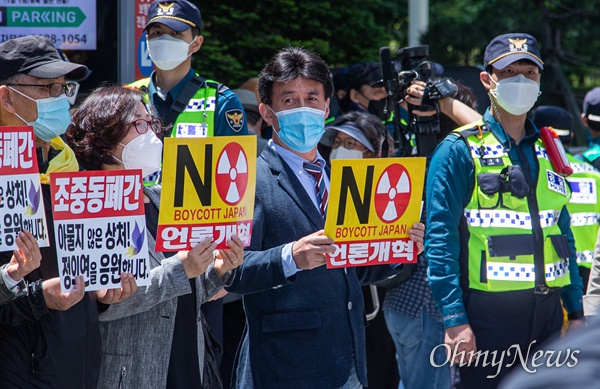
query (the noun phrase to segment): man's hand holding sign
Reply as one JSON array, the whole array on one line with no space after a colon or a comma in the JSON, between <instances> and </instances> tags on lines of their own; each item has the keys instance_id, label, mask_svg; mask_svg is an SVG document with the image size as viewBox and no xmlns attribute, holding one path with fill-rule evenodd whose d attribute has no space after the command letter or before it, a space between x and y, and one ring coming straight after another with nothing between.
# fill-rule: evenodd
<instances>
[{"instance_id":1,"label":"man's hand holding sign","mask_svg":"<svg viewBox=\"0 0 600 389\"><path fill-rule=\"evenodd\" d=\"M371 159L367 165L364 160L332 160L330 188L331 198L325 225L324 233L335 241L333 252L327 252L330 256L327 262L328 268L404 263L414 263L423 248L424 225L413 221L419 220L424 181L425 165L425 158L411 158L395 159Z\"/></svg>"},{"instance_id":2,"label":"man's hand holding sign","mask_svg":"<svg viewBox=\"0 0 600 389\"><path fill-rule=\"evenodd\" d=\"M292 249L292 255L297 267L301 269L308 270L318 267L326 263L326 255L331 255L336 251L336 247L334 244L334 240L324 234L324 230L320 230L312 234L305 236L294 243Z\"/></svg>"}]
</instances>

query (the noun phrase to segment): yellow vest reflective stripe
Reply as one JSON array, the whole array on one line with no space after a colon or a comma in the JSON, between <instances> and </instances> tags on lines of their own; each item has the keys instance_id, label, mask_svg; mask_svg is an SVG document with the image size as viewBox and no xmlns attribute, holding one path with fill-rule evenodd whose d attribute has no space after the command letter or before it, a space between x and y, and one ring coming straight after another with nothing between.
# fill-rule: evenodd
<instances>
[{"instance_id":1,"label":"yellow vest reflective stripe","mask_svg":"<svg viewBox=\"0 0 600 389\"><path fill-rule=\"evenodd\" d=\"M206 80L205 86L198 89L194 95L189 101L186 108L179 114L173 126L171 137L209 137L214 135L216 103L217 103L218 85L215 81L210 80ZM147 88L150 82L150 77L130 83L129 86L138 89Z\"/></svg>"},{"instance_id":2,"label":"yellow vest reflective stripe","mask_svg":"<svg viewBox=\"0 0 600 389\"><path fill-rule=\"evenodd\" d=\"M576 158L571 154L567 154L570 164L574 171L572 175L567 178L572 190L572 197L567 205L571 218L571 225L574 238L577 255L577 260L579 265L587 268L591 268L594 250L598 233L600 221L600 203L598 190L600 190L600 173L590 164L584 163Z\"/></svg>"},{"instance_id":3,"label":"yellow vest reflective stripe","mask_svg":"<svg viewBox=\"0 0 600 389\"><path fill-rule=\"evenodd\" d=\"M474 166L475 181L472 196L464 211L469 233L468 250L468 280L470 289L492 292L532 289L536 286L534 253L539 251L538 247L543 246L544 271L546 284L551 287L560 287L570 283L568 260L570 253L566 237L561 233L558 223L562 208L567 204L570 193L566 180L554 173L541 140L535 143L535 152L539 166L539 172L535 190L539 212L534 215L530 209L527 197L519 198L511 193L510 179L519 180L515 178L509 178L509 169L513 164L503 146L491 131L474 131L472 124L455 130L456 134L467 130L464 134ZM544 242L536 244L532 229L541 228L540 235ZM497 181L501 183L496 190L493 184ZM539 223L532 218L539 219Z\"/></svg>"},{"instance_id":4,"label":"yellow vest reflective stripe","mask_svg":"<svg viewBox=\"0 0 600 389\"><path fill-rule=\"evenodd\" d=\"M535 269L533 264L525 264L513 265L501 262L487 262L487 273L488 279L520 281L535 281ZM561 260L558 262L545 265L545 275L547 280L554 280L563 276L569 272L567 260Z\"/></svg>"},{"instance_id":5,"label":"yellow vest reflective stripe","mask_svg":"<svg viewBox=\"0 0 600 389\"><path fill-rule=\"evenodd\" d=\"M507 227L531 231L532 227L531 216L529 213L506 210L465 210L465 217L468 225L474 227ZM557 225L560 214L560 211L541 211L539 214L542 228L551 227Z\"/></svg>"}]
</instances>

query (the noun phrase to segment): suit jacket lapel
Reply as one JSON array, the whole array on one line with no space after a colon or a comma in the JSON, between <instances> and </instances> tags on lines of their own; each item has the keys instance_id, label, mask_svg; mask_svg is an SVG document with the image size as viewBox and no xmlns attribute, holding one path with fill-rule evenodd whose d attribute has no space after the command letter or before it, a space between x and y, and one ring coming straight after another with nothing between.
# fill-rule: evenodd
<instances>
[{"instance_id":1,"label":"suit jacket lapel","mask_svg":"<svg viewBox=\"0 0 600 389\"><path fill-rule=\"evenodd\" d=\"M266 147L261 156L276 174L279 185L292 199L297 205L299 209L305 214L310 222L318 229L324 228L324 221L320 213L314 205L312 200L292 170L279 155L276 151L269 147Z\"/></svg>"}]
</instances>

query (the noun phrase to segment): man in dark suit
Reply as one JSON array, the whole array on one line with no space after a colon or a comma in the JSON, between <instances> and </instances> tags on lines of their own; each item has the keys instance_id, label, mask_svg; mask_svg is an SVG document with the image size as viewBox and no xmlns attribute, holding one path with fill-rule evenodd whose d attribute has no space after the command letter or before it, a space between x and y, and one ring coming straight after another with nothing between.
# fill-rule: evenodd
<instances>
[{"instance_id":1,"label":"man in dark suit","mask_svg":"<svg viewBox=\"0 0 600 389\"><path fill-rule=\"evenodd\" d=\"M367 385L365 349L365 317L360 283L371 283L393 275L402 269L398 266L382 266L328 270L325 266L326 255L335 252L333 240L323 234L324 216L327 207L328 177L320 168L326 163L317 151L317 145L323 133L324 121L328 114L333 87L330 70L321 58L308 50L290 47L277 53L261 72L259 80L260 112L265 121L274 128L273 137L258 159L255 208L251 246L246 251L244 262L228 290L243 295L247 318L246 332L238 353L233 385L240 388L360 388ZM422 231L410 230L412 239L420 243Z\"/></svg>"}]
</instances>

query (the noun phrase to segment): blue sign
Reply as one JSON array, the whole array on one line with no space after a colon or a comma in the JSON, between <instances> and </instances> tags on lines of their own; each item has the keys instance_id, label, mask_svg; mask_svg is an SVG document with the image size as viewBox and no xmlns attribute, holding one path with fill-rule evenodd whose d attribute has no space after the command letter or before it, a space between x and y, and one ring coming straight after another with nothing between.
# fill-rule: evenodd
<instances>
[{"instance_id":1,"label":"blue sign","mask_svg":"<svg viewBox=\"0 0 600 389\"><path fill-rule=\"evenodd\" d=\"M153 63L150 58L146 37L147 37L147 33L143 33L140 38L138 43L137 56L137 61L140 72L144 77L149 77L153 69Z\"/></svg>"}]
</instances>

